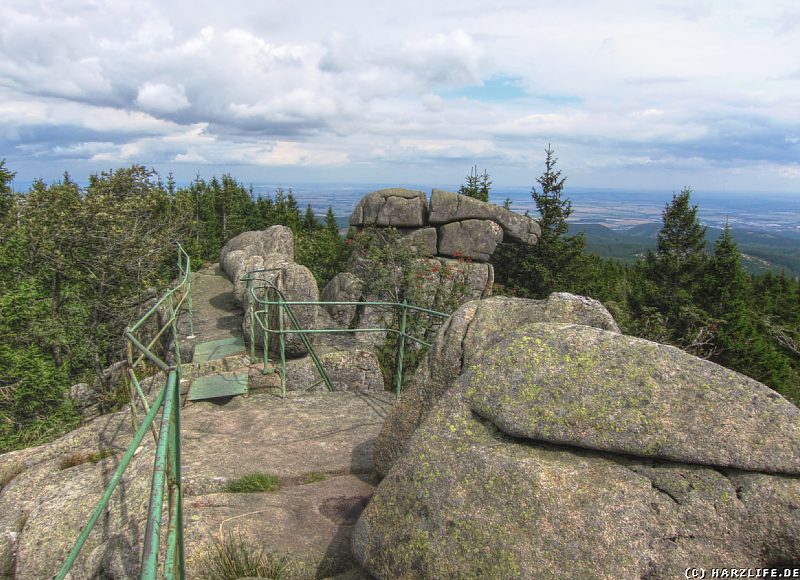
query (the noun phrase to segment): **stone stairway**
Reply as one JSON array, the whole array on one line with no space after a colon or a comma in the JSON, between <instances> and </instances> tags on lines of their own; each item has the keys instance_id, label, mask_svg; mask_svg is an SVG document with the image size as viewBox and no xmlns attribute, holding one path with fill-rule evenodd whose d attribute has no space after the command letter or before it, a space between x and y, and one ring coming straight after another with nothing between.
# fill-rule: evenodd
<instances>
[{"instance_id":1,"label":"stone stairway","mask_svg":"<svg viewBox=\"0 0 800 580\"><path fill-rule=\"evenodd\" d=\"M371 447L395 398L384 391L373 394L345 392L290 393L285 399L276 396L280 383L277 373L263 374L263 364L251 364L241 333L242 309L233 301L233 286L217 264L198 271L193 279L194 338L183 337L194 344L192 364L184 365L185 403L192 403L182 411L182 465L185 488L185 522L187 577L195 576L212 539L229 531L266 550L289 553L296 561L293 577L321 578L347 571L349 578L362 578L350 554L350 537L353 525L377 483ZM226 483L254 471L276 475L281 483L280 491L238 494L226 492ZM309 367L307 376L295 371L289 375L308 380L315 374ZM333 346L328 340L319 345L325 353ZM188 323L184 320L179 331L188 336Z\"/></svg>"},{"instance_id":2,"label":"stone stairway","mask_svg":"<svg viewBox=\"0 0 800 580\"><path fill-rule=\"evenodd\" d=\"M184 318L180 324L181 341L192 345L193 355L191 361L194 365L203 365L215 361L227 361L240 367L233 370L225 368L193 378L185 377L183 382L184 402L188 402L247 394L249 382L249 360L245 360L247 349L241 333L241 311L233 300L232 285L217 264L194 272L192 280L193 323L194 334L190 335L188 319Z\"/></svg>"}]
</instances>

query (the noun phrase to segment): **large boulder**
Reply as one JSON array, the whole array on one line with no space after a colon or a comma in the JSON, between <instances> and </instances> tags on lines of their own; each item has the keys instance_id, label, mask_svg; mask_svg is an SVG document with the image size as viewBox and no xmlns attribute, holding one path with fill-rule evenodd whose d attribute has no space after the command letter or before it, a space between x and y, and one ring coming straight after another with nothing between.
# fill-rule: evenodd
<instances>
[{"instance_id":1,"label":"large boulder","mask_svg":"<svg viewBox=\"0 0 800 580\"><path fill-rule=\"evenodd\" d=\"M438 240L437 229L430 227L426 228L422 228L407 230L401 230L401 242L410 249L413 254L423 257L429 257L437 254Z\"/></svg>"},{"instance_id":2,"label":"large boulder","mask_svg":"<svg viewBox=\"0 0 800 580\"><path fill-rule=\"evenodd\" d=\"M247 274L251 274L254 281L257 280L257 272L266 268L267 264L263 255L254 255L245 259L239 266L238 270L232 278L233 286L233 295L235 302L242 304L248 286L248 282L246 278Z\"/></svg>"},{"instance_id":3,"label":"large boulder","mask_svg":"<svg viewBox=\"0 0 800 580\"><path fill-rule=\"evenodd\" d=\"M472 385L466 392L473 410L511 436L615 453L736 469L800 475L800 410L768 387L735 372L672 347L589 327L539 324L528 328L503 341L506 350L497 349L470 367L463 381Z\"/></svg>"},{"instance_id":4,"label":"large boulder","mask_svg":"<svg viewBox=\"0 0 800 580\"><path fill-rule=\"evenodd\" d=\"M321 292L321 301L326 302L357 302L362 300L364 283L361 279L351 272L342 272L333 277ZM325 308L332 318L343 328L350 328L357 311L357 305L326 305Z\"/></svg>"},{"instance_id":5,"label":"large boulder","mask_svg":"<svg viewBox=\"0 0 800 580\"><path fill-rule=\"evenodd\" d=\"M220 253L220 265L234 284L243 275L242 266L245 261L254 256L260 256L265 257L271 254L279 254L287 257L290 261L294 260L294 249L293 234L287 226L276 225L270 227L263 231L251 231L245 232L231 239L223 248Z\"/></svg>"},{"instance_id":6,"label":"large boulder","mask_svg":"<svg viewBox=\"0 0 800 580\"><path fill-rule=\"evenodd\" d=\"M466 300L474 300L487 298L492 295L494 280L494 269L492 265L487 263L466 262L462 260L443 258L437 258L444 267L440 282L445 285L445 293L453 291L448 287L451 283L460 287L460 293L464 298L458 302L462 303ZM453 276L452 281L449 277L448 271Z\"/></svg>"},{"instance_id":7,"label":"large boulder","mask_svg":"<svg viewBox=\"0 0 800 580\"><path fill-rule=\"evenodd\" d=\"M235 283L237 280L237 272L241 271L242 266L245 261L253 255L243 249L241 250L232 250L221 255L220 262L222 269L231 281Z\"/></svg>"},{"instance_id":8,"label":"large boulder","mask_svg":"<svg viewBox=\"0 0 800 580\"><path fill-rule=\"evenodd\" d=\"M416 191L399 188L390 188L373 192L361 199L351 214L350 225L359 227L370 226L419 227L426 225L427 217L427 202L425 193L421 191Z\"/></svg>"},{"instance_id":9,"label":"large boulder","mask_svg":"<svg viewBox=\"0 0 800 580\"><path fill-rule=\"evenodd\" d=\"M508 241L514 241L529 244L535 244L542 233L538 222L528 216L519 214L503 207L487 203L474 198L437 189L431 192L429 222L432 226L473 219L493 221L502 227Z\"/></svg>"},{"instance_id":10,"label":"large boulder","mask_svg":"<svg viewBox=\"0 0 800 580\"><path fill-rule=\"evenodd\" d=\"M282 270L279 287L287 301L310 302L316 302L320 301L318 288L314 276L306 266L291 263ZM315 305L308 306L291 306L291 310L299 325L300 329L317 329L317 312L319 307ZM288 333L286 337L286 356L295 357L306 354L306 350L298 333ZM289 330L294 328L287 315L285 328ZM277 323L278 309L275 309L275 322ZM307 334L306 337L313 342L313 335Z\"/></svg>"},{"instance_id":11,"label":"large boulder","mask_svg":"<svg viewBox=\"0 0 800 580\"><path fill-rule=\"evenodd\" d=\"M470 219L446 224L438 228L438 254L446 256L462 257L488 263L497 246L503 239L503 229L497 224L488 220L480 220Z\"/></svg>"},{"instance_id":12,"label":"large boulder","mask_svg":"<svg viewBox=\"0 0 800 580\"><path fill-rule=\"evenodd\" d=\"M223 263L227 254L233 251L245 251L248 247L259 245L262 237L262 231L246 231L230 239L223 247L220 252L220 262Z\"/></svg>"},{"instance_id":13,"label":"large boulder","mask_svg":"<svg viewBox=\"0 0 800 580\"><path fill-rule=\"evenodd\" d=\"M506 578L579 577L682 578L687 566L741 568L797 566L800 554L800 410L761 384L673 348L587 326L537 323L506 334L480 355L432 408L379 487L356 526L353 545L356 558L375 577L473 577Z\"/></svg>"},{"instance_id":14,"label":"large boulder","mask_svg":"<svg viewBox=\"0 0 800 580\"><path fill-rule=\"evenodd\" d=\"M601 303L591 299L564 293L554 293L544 300L534 300L504 297L495 297L466 303L453 313L440 330L428 356L430 364L422 364L415 374L412 384L403 394L387 419L375 446L376 469L382 474L387 473L395 459L405 451L407 443L414 431L437 401L462 373L474 363L479 355L513 328L523 324L537 322L556 322L581 324L615 332L620 332L613 318Z\"/></svg>"},{"instance_id":15,"label":"large boulder","mask_svg":"<svg viewBox=\"0 0 800 580\"><path fill-rule=\"evenodd\" d=\"M372 352L357 349L353 350L331 352L320 355L320 361L336 391L384 391L384 380L377 358ZM306 390L316 383L315 391L322 391L326 388L315 366L308 356L287 363L286 375L287 379L287 387L291 390Z\"/></svg>"},{"instance_id":16,"label":"large boulder","mask_svg":"<svg viewBox=\"0 0 800 580\"><path fill-rule=\"evenodd\" d=\"M100 497L130 438L130 413L126 411L97 418L86 425L48 444L0 455L0 556L0 577L19 578L51 578L64 561ZM139 578L143 530L147 512L153 463L152 437L143 442L149 449L135 455L100 520L81 551L71 573L71 578Z\"/></svg>"},{"instance_id":17,"label":"large boulder","mask_svg":"<svg viewBox=\"0 0 800 580\"><path fill-rule=\"evenodd\" d=\"M280 328L280 316L283 316L284 332L295 329L286 309L273 305L268 307L259 301L264 299L275 300L274 294L265 290L267 283L277 288L282 294L286 301L309 302L319 302L319 293L314 276L307 267L294 263L286 255L274 254L266 257L265 261L268 268L276 268L276 270L260 273L255 283L258 288L255 293L256 299L249 295L245 296L243 324L243 334L246 340L250 341L251 312L261 323L256 322L254 337L256 346L263 347L263 337L262 326L268 323L269 330L276 331ZM317 327L317 315L319 307L315 305L303 306L294 305L289 307L301 329L313 329ZM307 352L298 333L288 331L285 335L285 352L288 357L304 356ZM270 335L269 350L274 353L279 353L279 334L274 332ZM307 338L313 342L313 335L306 334ZM268 311L269 321L264 320Z\"/></svg>"}]
</instances>

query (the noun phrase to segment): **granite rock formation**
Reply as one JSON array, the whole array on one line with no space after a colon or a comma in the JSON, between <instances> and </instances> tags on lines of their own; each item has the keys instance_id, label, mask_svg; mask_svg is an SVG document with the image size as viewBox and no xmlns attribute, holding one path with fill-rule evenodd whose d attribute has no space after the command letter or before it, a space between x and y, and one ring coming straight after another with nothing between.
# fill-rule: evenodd
<instances>
[{"instance_id":1,"label":"granite rock formation","mask_svg":"<svg viewBox=\"0 0 800 580\"><path fill-rule=\"evenodd\" d=\"M247 281L242 279L250 272L254 282L256 298L261 299L265 298L265 285L270 284L277 288L288 301L319 301L319 293L315 279L307 267L294 263L294 247L292 231L287 227L277 225L260 232L245 232L232 239L225 245L220 254L220 264L234 285L234 299L244 306L243 331L246 340L250 341L251 309L255 307L258 317L272 329L279 329L278 308L270 308L270 321L263 320L265 307L247 293ZM294 306L292 310L302 328L314 328L316 325L318 306ZM286 356L297 357L307 353L298 334L289 332L286 336ZM256 346L263 346L263 335L260 324L256 324L253 338ZM270 337L270 350L277 353L279 341L277 333ZM291 324L285 316L285 330L291 330Z\"/></svg>"},{"instance_id":2,"label":"granite rock formation","mask_svg":"<svg viewBox=\"0 0 800 580\"><path fill-rule=\"evenodd\" d=\"M375 446L375 461L378 472L385 475L396 458L404 453L409 439L431 409L456 379L470 367L485 350L506 333L519 325L536 322L552 322L581 324L619 333L619 329L610 313L598 301L565 293L553 293L547 299L537 300L503 297L496 297L464 303L444 324L427 358L417 370L411 385L404 393L387 419Z\"/></svg>"},{"instance_id":3,"label":"granite rock formation","mask_svg":"<svg viewBox=\"0 0 800 580\"><path fill-rule=\"evenodd\" d=\"M682 576L686 566L750 568L796 566L800 561L800 410L767 387L734 372L671 347L584 324L536 322L518 326L512 306L506 316L499 307L481 342L473 313L464 334L452 327L463 327L471 309L480 313L480 303L467 305L452 317L449 328L439 335L426 372L434 385L423 398L426 410L402 453L397 454L357 525L353 544L355 557L376 577L487 577L496 578L589 577L672 578ZM402 400L389 417L403 412ZM588 317L596 325L599 320L597 311Z\"/></svg>"}]
</instances>

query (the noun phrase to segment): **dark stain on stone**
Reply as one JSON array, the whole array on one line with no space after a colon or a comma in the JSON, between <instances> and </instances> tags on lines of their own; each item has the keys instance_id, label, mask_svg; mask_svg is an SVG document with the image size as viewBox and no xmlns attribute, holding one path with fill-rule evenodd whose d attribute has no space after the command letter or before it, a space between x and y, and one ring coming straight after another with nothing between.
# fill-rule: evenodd
<instances>
[{"instance_id":1,"label":"dark stain on stone","mask_svg":"<svg viewBox=\"0 0 800 580\"><path fill-rule=\"evenodd\" d=\"M322 502L319 508L320 513L334 523L338 525L354 525L372 496L370 494L365 496L339 496L329 498Z\"/></svg>"}]
</instances>

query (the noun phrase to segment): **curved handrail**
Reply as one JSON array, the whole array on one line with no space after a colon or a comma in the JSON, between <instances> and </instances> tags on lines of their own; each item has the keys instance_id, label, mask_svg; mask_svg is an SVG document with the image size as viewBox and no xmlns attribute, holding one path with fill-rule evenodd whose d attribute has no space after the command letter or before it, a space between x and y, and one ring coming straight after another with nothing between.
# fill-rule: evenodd
<instances>
[{"instance_id":1,"label":"curved handrail","mask_svg":"<svg viewBox=\"0 0 800 580\"><path fill-rule=\"evenodd\" d=\"M449 314L403 302L365 301L289 301L278 287L271 280L257 280L261 285L255 286L255 275L259 273L282 271L284 268L265 268L249 271L239 279L248 285L247 291L254 303L265 306L265 310L250 309L251 358L254 357L254 327L257 320L264 334L264 365L267 366L268 334L278 334L280 338L279 347L281 358L281 384L283 397L286 393L285 362L283 336L289 333L298 334L311 357L323 381L330 391L334 389L321 363L305 334L386 332L399 336L397 357L396 394L399 396L402 385L402 378L405 353L405 340L409 339L430 349L432 344L407 333L406 328L408 311L420 312L444 319L448 318ZM293 306L325 306L328 305L344 305L401 308L401 320L400 329L386 327L335 329L301 329L291 308ZM276 306L286 311L295 329L286 331L282 326L282 317L278 317L280 329L269 329L269 306ZM256 294L257 289L266 289L265 296L272 290L277 296L276 300L263 299ZM257 316L263 313L267 314L264 318L266 326Z\"/></svg>"},{"instance_id":2,"label":"curved handrail","mask_svg":"<svg viewBox=\"0 0 800 580\"><path fill-rule=\"evenodd\" d=\"M191 296L191 258L178 243L178 282L171 288L135 323L126 329L128 374L131 381L131 416L135 429L135 435L115 471L99 502L93 511L64 563L54 577L58 580L63 580L69 572L100 516L104 511L114 491L148 430L152 429L157 442L142 560L141 577L145 579L155 579L158 569L158 556L163 508L164 487L167 487L169 517L167 542L168 550L164 566L164 577L184 578L183 521L180 458L180 349L178 341L177 321L183 307L187 306L190 335L193 335L193 316ZM150 407L134 371L146 358L167 374L166 381ZM134 334L166 303L170 316L146 346ZM173 332L175 363L171 366L152 351L154 345L168 329ZM146 416L136 429L136 395L146 409ZM161 426L157 436L154 425L156 415L162 410ZM134 348L140 353L137 359L132 358Z\"/></svg>"}]
</instances>

